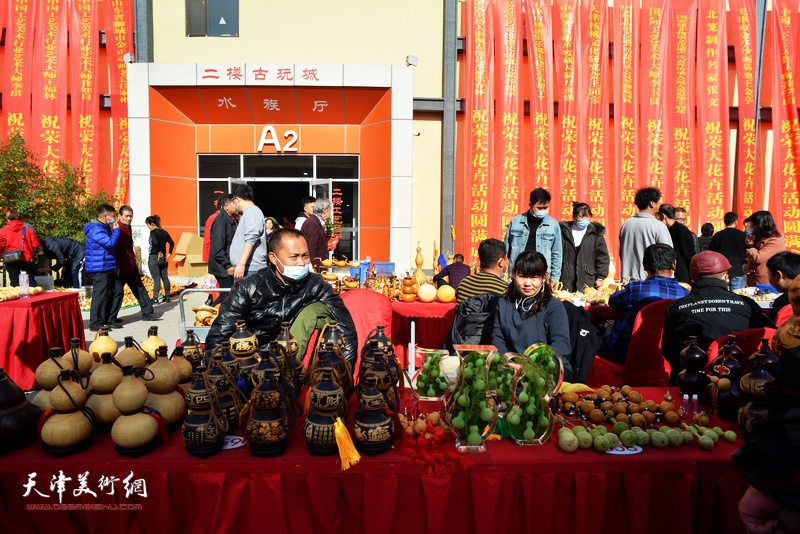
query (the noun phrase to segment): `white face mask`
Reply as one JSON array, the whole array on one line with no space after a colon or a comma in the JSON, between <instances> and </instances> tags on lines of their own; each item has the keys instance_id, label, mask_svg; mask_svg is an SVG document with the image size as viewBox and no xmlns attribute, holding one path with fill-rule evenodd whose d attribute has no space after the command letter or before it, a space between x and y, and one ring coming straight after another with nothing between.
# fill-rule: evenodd
<instances>
[{"instance_id":1,"label":"white face mask","mask_svg":"<svg viewBox=\"0 0 800 534\"><path fill-rule=\"evenodd\" d=\"M275 255L276 260L280 263L284 270L281 274L285 277L291 280L295 281L299 281L305 278L309 274L310 270L310 263L306 264L302 266L287 266L282 263L279 258Z\"/></svg>"}]
</instances>

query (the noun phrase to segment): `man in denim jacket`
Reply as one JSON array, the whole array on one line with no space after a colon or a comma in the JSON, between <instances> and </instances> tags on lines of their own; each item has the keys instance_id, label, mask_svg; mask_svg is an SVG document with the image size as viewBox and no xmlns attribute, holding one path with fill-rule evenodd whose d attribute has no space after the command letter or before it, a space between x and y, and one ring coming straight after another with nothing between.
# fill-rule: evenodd
<instances>
[{"instance_id":1,"label":"man in denim jacket","mask_svg":"<svg viewBox=\"0 0 800 534\"><path fill-rule=\"evenodd\" d=\"M551 281L556 283L560 279L562 263L562 243L559 225L556 219L547 215L551 197L550 193L542 188L537 188L530 193L529 210L515 217L510 221L504 241L509 260L509 273L512 269L516 258L524 250L535 250L543 254L547 261ZM535 229L531 235L531 228Z\"/></svg>"}]
</instances>

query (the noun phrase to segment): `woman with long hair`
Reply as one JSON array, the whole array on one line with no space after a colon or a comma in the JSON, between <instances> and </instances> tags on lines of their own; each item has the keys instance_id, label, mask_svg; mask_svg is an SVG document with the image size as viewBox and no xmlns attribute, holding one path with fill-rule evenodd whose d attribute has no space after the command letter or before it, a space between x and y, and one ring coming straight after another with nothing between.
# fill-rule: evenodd
<instances>
[{"instance_id":1,"label":"woman with long hair","mask_svg":"<svg viewBox=\"0 0 800 534\"><path fill-rule=\"evenodd\" d=\"M562 267L560 280L563 284L564 289L571 292L582 291L586 286L594 288L601 286L609 271L609 256L607 246L604 238L605 228L601 223L591 221L592 211L590 206L585 203L573 202L573 220L560 222L562 242Z\"/></svg>"},{"instance_id":2,"label":"woman with long hair","mask_svg":"<svg viewBox=\"0 0 800 534\"><path fill-rule=\"evenodd\" d=\"M778 230L773 217L769 211L757 211L748 218L749 224L745 229L746 236L745 240L746 250L746 266L744 270L747 275L747 286L754 286L761 284L769 284L769 271L766 265L768 260L776 254L786 250L785 241L781 234Z\"/></svg>"},{"instance_id":3,"label":"woman with long hair","mask_svg":"<svg viewBox=\"0 0 800 534\"><path fill-rule=\"evenodd\" d=\"M512 280L505 294L505 298L499 300L495 316L492 344L497 347L500 354L508 352L522 353L531 345L539 342L548 344L563 357L565 369L571 377L571 368L568 359L571 352L568 318L563 304L555 298L549 279L546 259L541 253L531 250L526 250L517 257L512 270Z\"/></svg>"},{"instance_id":4,"label":"woman with long hair","mask_svg":"<svg viewBox=\"0 0 800 534\"><path fill-rule=\"evenodd\" d=\"M713 224L709 223L704 223L701 228L701 236L698 237L698 243L700 252L704 251L709 250L710 244L714 234L714 229Z\"/></svg>"},{"instance_id":5,"label":"woman with long hair","mask_svg":"<svg viewBox=\"0 0 800 534\"><path fill-rule=\"evenodd\" d=\"M149 242L150 247L148 259L148 266L154 283L153 290L153 302L170 302L170 281L168 275L168 259L172 255L174 248L174 242L168 232L162 229L160 223L160 217L157 215L146 217L145 222L150 231ZM163 280L165 296L160 297L161 285ZM170 247L168 254L165 248L168 242Z\"/></svg>"}]
</instances>

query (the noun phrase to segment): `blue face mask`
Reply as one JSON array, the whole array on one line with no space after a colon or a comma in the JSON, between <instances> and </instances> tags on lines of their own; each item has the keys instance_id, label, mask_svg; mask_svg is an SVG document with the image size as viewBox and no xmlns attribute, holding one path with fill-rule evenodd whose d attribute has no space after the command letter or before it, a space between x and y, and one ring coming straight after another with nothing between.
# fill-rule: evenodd
<instances>
[{"instance_id":1,"label":"blue face mask","mask_svg":"<svg viewBox=\"0 0 800 534\"><path fill-rule=\"evenodd\" d=\"M587 228L590 222L590 219L586 218L583 218L575 220L575 224L578 228L582 230Z\"/></svg>"},{"instance_id":2,"label":"blue face mask","mask_svg":"<svg viewBox=\"0 0 800 534\"><path fill-rule=\"evenodd\" d=\"M309 274L310 270L310 264L306 264L302 266L286 266L275 256L277 260L281 265L284 269L282 275L287 278L294 281L299 281L305 278Z\"/></svg>"},{"instance_id":3,"label":"blue face mask","mask_svg":"<svg viewBox=\"0 0 800 534\"><path fill-rule=\"evenodd\" d=\"M117 222L117 218L113 218L106 223L110 226Z\"/></svg>"},{"instance_id":4,"label":"blue face mask","mask_svg":"<svg viewBox=\"0 0 800 534\"><path fill-rule=\"evenodd\" d=\"M746 227L744 231L746 235L746 236L750 237L754 236L754 229L751 227Z\"/></svg>"},{"instance_id":5,"label":"blue face mask","mask_svg":"<svg viewBox=\"0 0 800 534\"><path fill-rule=\"evenodd\" d=\"M534 210L532 215L536 218L542 219L547 215L548 211L549 210L544 210L538 211L540 210Z\"/></svg>"}]
</instances>

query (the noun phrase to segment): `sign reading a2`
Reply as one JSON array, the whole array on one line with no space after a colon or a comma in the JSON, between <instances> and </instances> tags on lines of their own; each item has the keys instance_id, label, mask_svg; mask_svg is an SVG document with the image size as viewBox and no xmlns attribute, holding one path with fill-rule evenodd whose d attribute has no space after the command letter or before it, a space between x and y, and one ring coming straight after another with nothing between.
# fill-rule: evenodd
<instances>
[{"instance_id":1,"label":"sign reading a2","mask_svg":"<svg viewBox=\"0 0 800 534\"><path fill-rule=\"evenodd\" d=\"M257 150L260 153L263 149L265 145L271 145L275 148L276 152L297 152L298 148L295 146L298 139L298 135L296 131L292 130L288 130L284 132L283 137L288 139L285 145L281 146L278 136L274 127L270 125L266 125L262 130Z\"/></svg>"}]
</instances>

